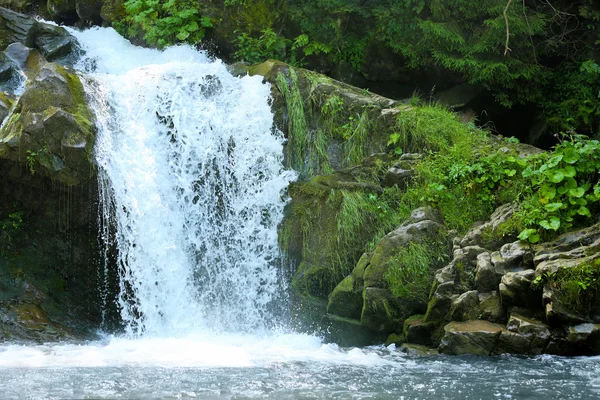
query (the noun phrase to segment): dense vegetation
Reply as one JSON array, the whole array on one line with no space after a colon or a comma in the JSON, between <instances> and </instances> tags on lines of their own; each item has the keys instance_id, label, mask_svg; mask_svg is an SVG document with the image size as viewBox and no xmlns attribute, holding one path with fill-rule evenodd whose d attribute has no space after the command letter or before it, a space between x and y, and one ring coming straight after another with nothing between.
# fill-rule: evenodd
<instances>
[{"instance_id":1,"label":"dense vegetation","mask_svg":"<svg viewBox=\"0 0 600 400\"><path fill-rule=\"evenodd\" d=\"M181 42L196 44L206 35L228 39L233 57L254 63L274 58L295 64L324 69L344 63L371 78L370 64L385 62L387 71L398 70L444 76L447 82L467 82L485 87L502 106L510 107L515 104L535 104L550 125L547 133L574 131L592 136L597 135L600 128L600 61L597 50L600 39L600 6L595 0L530 0L526 1L498 0L475 2L464 0L386 0L380 1L336 0L219 0L204 2L193 0L172 0L165 2L153 0L129 0L125 2L128 15L121 27L130 35L145 39L149 44L161 46Z\"/></svg>"}]
</instances>

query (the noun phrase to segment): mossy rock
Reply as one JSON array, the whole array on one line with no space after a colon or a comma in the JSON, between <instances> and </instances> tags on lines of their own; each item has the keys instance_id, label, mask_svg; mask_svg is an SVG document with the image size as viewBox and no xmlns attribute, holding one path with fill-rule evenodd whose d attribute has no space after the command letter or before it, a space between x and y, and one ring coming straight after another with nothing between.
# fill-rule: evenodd
<instances>
[{"instance_id":1,"label":"mossy rock","mask_svg":"<svg viewBox=\"0 0 600 400\"><path fill-rule=\"evenodd\" d=\"M95 139L95 130L93 115L87 104L83 87L78 77L56 63L47 63L42 66L33 80L29 83L0 131L0 157L24 163L32 174L39 173L72 187L87 182L96 174L92 159L92 152Z\"/></svg>"}]
</instances>

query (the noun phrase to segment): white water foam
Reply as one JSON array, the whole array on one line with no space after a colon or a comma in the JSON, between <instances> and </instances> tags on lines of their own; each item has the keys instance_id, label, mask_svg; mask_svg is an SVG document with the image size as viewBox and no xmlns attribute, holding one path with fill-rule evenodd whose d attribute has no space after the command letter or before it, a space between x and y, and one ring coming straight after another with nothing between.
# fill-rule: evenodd
<instances>
[{"instance_id":1,"label":"white water foam","mask_svg":"<svg viewBox=\"0 0 600 400\"><path fill-rule=\"evenodd\" d=\"M105 225L116 224L115 246L118 251L120 278L119 308L128 333L133 336L143 334L168 336L204 330L257 331L270 328L274 319L271 310L281 298L283 283L278 265L277 224L281 221L284 205L283 192L295 174L283 169L283 136L273 128L273 117L268 102L270 90L259 77L234 78L221 62L209 60L206 55L187 46L176 46L163 51L135 47L110 29L95 28L81 32L73 31L86 53L79 66L91 79L86 88L92 95L99 128L95 157L100 167Z\"/></svg>"}]
</instances>

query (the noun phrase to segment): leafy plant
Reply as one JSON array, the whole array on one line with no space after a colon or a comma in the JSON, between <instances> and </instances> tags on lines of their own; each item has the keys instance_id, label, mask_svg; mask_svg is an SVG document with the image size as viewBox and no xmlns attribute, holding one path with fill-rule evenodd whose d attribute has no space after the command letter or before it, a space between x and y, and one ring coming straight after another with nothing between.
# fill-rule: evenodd
<instances>
[{"instance_id":1,"label":"leafy plant","mask_svg":"<svg viewBox=\"0 0 600 400\"><path fill-rule=\"evenodd\" d=\"M30 151L32 150L28 150L26 151L27 155L26 157L27 161L27 165L32 176L35 174L35 166L38 154L35 152Z\"/></svg>"},{"instance_id":2,"label":"leafy plant","mask_svg":"<svg viewBox=\"0 0 600 400\"><path fill-rule=\"evenodd\" d=\"M199 14L198 3L192 0L170 0L166 1L152 0L127 0L124 5L128 15L125 19L128 35L143 38L148 44L163 47L181 42L185 42L193 44L197 43L204 37L206 29L212 27L212 22L210 18Z\"/></svg>"},{"instance_id":3,"label":"leafy plant","mask_svg":"<svg viewBox=\"0 0 600 400\"><path fill-rule=\"evenodd\" d=\"M243 32L237 36L236 43L238 49L235 54L236 59L246 61L250 63L259 63L269 59L274 59L285 60L288 48L292 41L280 35L270 28L263 29L260 36L256 38L251 36L247 33Z\"/></svg>"},{"instance_id":4,"label":"leafy plant","mask_svg":"<svg viewBox=\"0 0 600 400\"><path fill-rule=\"evenodd\" d=\"M528 166L523 171L522 176L530 181L531 194L523 203L521 207L520 216L527 228L520 233L519 238L534 243L540 240L540 228L545 231L555 231L572 227L576 218L593 216L589 207L597 207L600 196L600 142L588 139L581 135L569 135L556 147L552 153L544 153L530 157L527 161Z\"/></svg>"},{"instance_id":5,"label":"leafy plant","mask_svg":"<svg viewBox=\"0 0 600 400\"><path fill-rule=\"evenodd\" d=\"M548 273L537 276L532 283L532 288L536 289L540 289L546 285L550 286L552 291L555 293L556 299L561 305L569 310L578 314L583 317L589 316L600 297L600 260L597 259L589 263L583 263L579 265L571 267L563 267L553 274Z\"/></svg>"}]
</instances>

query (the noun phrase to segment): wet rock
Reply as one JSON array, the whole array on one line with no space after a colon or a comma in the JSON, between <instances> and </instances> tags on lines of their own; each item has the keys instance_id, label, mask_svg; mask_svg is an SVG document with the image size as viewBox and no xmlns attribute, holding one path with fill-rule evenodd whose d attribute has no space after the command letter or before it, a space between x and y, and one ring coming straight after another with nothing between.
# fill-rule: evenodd
<instances>
[{"instance_id":1,"label":"wet rock","mask_svg":"<svg viewBox=\"0 0 600 400\"><path fill-rule=\"evenodd\" d=\"M479 304L480 318L492 322L502 323L506 321L506 314L505 310L502 306L501 299L498 291L491 291L493 292L481 293L478 295L479 299Z\"/></svg>"},{"instance_id":2,"label":"wet rock","mask_svg":"<svg viewBox=\"0 0 600 400\"><path fill-rule=\"evenodd\" d=\"M526 270L534 268L533 261L534 253L530 245L523 241L517 241L505 244L500 249L500 250L491 254L491 261L497 273L502 274L509 272L514 272Z\"/></svg>"},{"instance_id":3,"label":"wet rock","mask_svg":"<svg viewBox=\"0 0 600 400\"><path fill-rule=\"evenodd\" d=\"M14 64L4 53L0 53L0 84L4 83L12 78L14 73Z\"/></svg>"},{"instance_id":4,"label":"wet rock","mask_svg":"<svg viewBox=\"0 0 600 400\"><path fill-rule=\"evenodd\" d=\"M75 9L77 14L81 20L97 23L101 22L101 11L103 6L104 0L76 0L76 5Z\"/></svg>"},{"instance_id":5,"label":"wet rock","mask_svg":"<svg viewBox=\"0 0 600 400\"><path fill-rule=\"evenodd\" d=\"M406 343L401 345L398 349L401 352L406 354L410 356L419 356L417 357L426 356L434 356L439 355L438 349L433 349L426 346L417 344L410 343Z\"/></svg>"},{"instance_id":6,"label":"wet rock","mask_svg":"<svg viewBox=\"0 0 600 400\"><path fill-rule=\"evenodd\" d=\"M486 321L476 320L478 321L452 322L444 327L444 336L438 349L440 353L446 354L459 355L469 354L478 355L490 355L494 349L503 330L502 326Z\"/></svg>"},{"instance_id":7,"label":"wet rock","mask_svg":"<svg viewBox=\"0 0 600 400\"><path fill-rule=\"evenodd\" d=\"M531 343L529 339L523 335L513 332L503 330L500 335L497 342L495 347L492 353L495 354L521 354L519 355L529 354L531 345Z\"/></svg>"},{"instance_id":8,"label":"wet rock","mask_svg":"<svg viewBox=\"0 0 600 400\"><path fill-rule=\"evenodd\" d=\"M77 0L48 0L47 5L47 9L49 13L53 20L57 22L62 23L70 24L76 22L78 18L76 7Z\"/></svg>"},{"instance_id":9,"label":"wet rock","mask_svg":"<svg viewBox=\"0 0 600 400\"><path fill-rule=\"evenodd\" d=\"M431 346L432 342L431 337L436 326L433 324L424 322L424 315L416 315L405 320L403 328L403 332L404 336L409 343L422 345L427 346Z\"/></svg>"},{"instance_id":10,"label":"wet rock","mask_svg":"<svg viewBox=\"0 0 600 400\"><path fill-rule=\"evenodd\" d=\"M450 319L454 321L459 321L475 320L479 318L481 314L479 306L479 297L477 291L473 290L464 293L453 301L449 313Z\"/></svg>"},{"instance_id":11,"label":"wet rock","mask_svg":"<svg viewBox=\"0 0 600 400\"><path fill-rule=\"evenodd\" d=\"M532 283L535 278L535 270L526 270L528 271L510 272L504 275L499 286L499 289L502 301L503 307L518 306L522 306L534 309L538 309L542 307L542 300L541 291L532 289Z\"/></svg>"},{"instance_id":12,"label":"wet rock","mask_svg":"<svg viewBox=\"0 0 600 400\"><path fill-rule=\"evenodd\" d=\"M402 328L402 324L407 315L410 315L414 309L412 304L406 304L398 300L389 290L375 287L365 287L363 294L364 304L362 310L360 322L365 326L374 331L381 331L386 332L397 331Z\"/></svg>"},{"instance_id":13,"label":"wet rock","mask_svg":"<svg viewBox=\"0 0 600 400\"><path fill-rule=\"evenodd\" d=\"M25 89L0 132L0 159L7 159L23 163L34 173L40 173L62 183L72 186L87 182L93 175L95 169L92 162L91 154L95 137L95 129L92 123L93 115L87 105L82 84L77 77L55 63L41 64L39 71Z\"/></svg>"},{"instance_id":14,"label":"wet rock","mask_svg":"<svg viewBox=\"0 0 600 400\"><path fill-rule=\"evenodd\" d=\"M47 62L41 54L36 50L28 47L20 43L14 43L9 45L5 51L6 56L10 58L14 63L29 79L33 79Z\"/></svg>"},{"instance_id":15,"label":"wet rock","mask_svg":"<svg viewBox=\"0 0 600 400\"><path fill-rule=\"evenodd\" d=\"M533 318L527 317L517 313L511 313L507 325L507 330L511 332L517 333L525 337L530 344L526 354L542 354L544 351L549 341L551 335L549 327L545 324L538 320Z\"/></svg>"},{"instance_id":16,"label":"wet rock","mask_svg":"<svg viewBox=\"0 0 600 400\"><path fill-rule=\"evenodd\" d=\"M566 340L575 347L583 354L600 354L600 324L583 323L585 324L574 325L568 328Z\"/></svg>"},{"instance_id":17,"label":"wet rock","mask_svg":"<svg viewBox=\"0 0 600 400\"><path fill-rule=\"evenodd\" d=\"M30 303L0 302L0 342L5 341L15 342L24 341L49 342L68 339L74 339L79 336L76 332L67 327L50 320L42 308L36 304Z\"/></svg>"},{"instance_id":18,"label":"wet rock","mask_svg":"<svg viewBox=\"0 0 600 400\"><path fill-rule=\"evenodd\" d=\"M0 31L3 33L0 36L0 50L4 49L9 45L16 42L21 43L29 47L33 47L36 33L37 23L35 20L25 15L0 7Z\"/></svg>"},{"instance_id":19,"label":"wet rock","mask_svg":"<svg viewBox=\"0 0 600 400\"><path fill-rule=\"evenodd\" d=\"M350 275L343 280L334 290L330 295L327 308L328 313L342 317L359 319L363 305L362 292L363 289L362 284L359 285L354 277Z\"/></svg>"},{"instance_id":20,"label":"wet rock","mask_svg":"<svg viewBox=\"0 0 600 400\"><path fill-rule=\"evenodd\" d=\"M515 206L511 204L506 204L497 208L492 214L489 221L470 230L460 242L461 247L476 245L487 249L493 251L498 249L510 239L515 240L518 233L516 229L510 224L515 210Z\"/></svg>"},{"instance_id":21,"label":"wet rock","mask_svg":"<svg viewBox=\"0 0 600 400\"><path fill-rule=\"evenodd\" d=\"M55 61L60 60L70 55L72 55L73 60L68 60L67 64L73 64L77 54L71 54L77 49L77 42L75 38L67 32L64 28L44 23L38 23L34 43L35 48L39 50L42 55L49 61Z\"/></svg>"}]
</instances>

